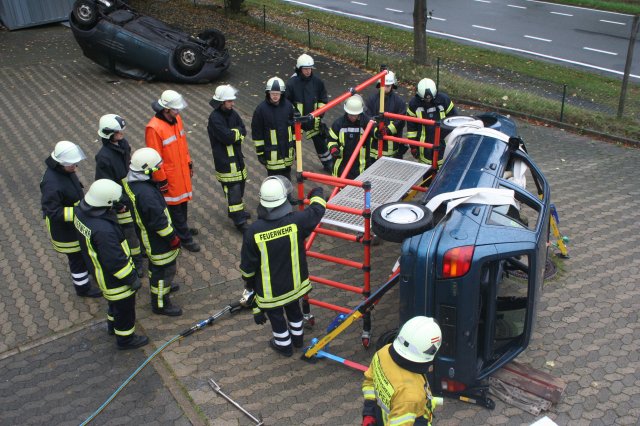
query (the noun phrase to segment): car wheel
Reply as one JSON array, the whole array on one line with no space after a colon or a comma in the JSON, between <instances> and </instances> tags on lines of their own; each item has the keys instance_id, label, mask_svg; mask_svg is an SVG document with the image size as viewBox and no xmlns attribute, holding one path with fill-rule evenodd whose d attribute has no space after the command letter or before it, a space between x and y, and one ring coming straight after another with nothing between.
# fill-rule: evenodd
<instances>
[{"instance_id":1,"label":"car wheel","mask_svg":"<svg viewBox=\"0 0 640 426\"><path fill-rule=\"evenodd\" d=\"M396 338L399 331L398 328L394 328L396 329L389 330L385 332L377 339L376 344L376 351L380 350L381 349L388 344L392 344L395 339Z\"/></svg>"},{"instance_id":2,"label":"car wheel","mask_svg":"<svg viewBox=\"0 0 640 426\"><path fill-rule=\"evenodd\" d=\"M465 116L453 116L445 118L441 122L441 138L443 138L449 134L456 128L477 120L475 117Z\"/></svg>"},{"instance_id":3,"label":"car wheel","mask_svg":"<svg viewBox=\"0 0 640 426\"><path fill-rule=\"evenodd\" d=\"M89 0L77 0L74 5L72 11L73 17L79 26L84 29L88 29L93 27L97 23L98 19L98 7L93 1Z\"/></svg>"},{"instance_id":4,"label":"car wheel","mask_svg":"<svg viewBox=\"0 0 640 426\"><path fill-rule=\"evenodd\" d=\"M200 48L192 44L184 44L177 47L175 51L174 56L178 69L186 74L191 75L195 74L201 70L204 64L204 59Z\"/></svg>"},{"instance_id":5,"label":"car wheel","mask_svg":"<svg viewBox=\"0 0 640 426\"><path fill-rule=\"evenodd\" d=\"M218 50L223 50L226 44L226 38L224 34L220 31L216 29L211 29L206 31L205 31L198 35L198 37L205 42L208 46Z\"/></svg>"},{"instance_id":6,"label":"car wheel","mask_svg":"<svg viewBox=\"0 0 640 426\"><path fill-rule=\"evenodd\" d=\"M377 208L372 214L373 232L383 240L400 243L406 238L419 234L431 228L433 219L433 213L423 205L415 203L403 202L395 202L385 204Z\"/></svg>"}]
</instances>

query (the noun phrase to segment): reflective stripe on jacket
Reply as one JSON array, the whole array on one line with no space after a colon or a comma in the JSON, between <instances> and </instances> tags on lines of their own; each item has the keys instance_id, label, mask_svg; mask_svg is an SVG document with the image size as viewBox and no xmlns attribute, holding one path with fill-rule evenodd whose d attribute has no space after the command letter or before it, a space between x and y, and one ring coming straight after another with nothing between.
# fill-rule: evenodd
<instances>
[{"instance_id":1,"label":"reflective stripe on jacket","mask_svg":"<svg viewBox=\"0 0 640 426\"><path fill-rule=\"evenodd\" d=\"M174 123L167 122L160 111L148 123L145 130L145 138L146 146L155 149L163 159L162 169L153 174L156 181L168 180L168 192L163 195L168 205L177 205L192 199L192 185L190 173L190 166L191 160L182 119L179 115Z\"/></svg>"},{"instance_id":2,"label":"reflective stripe on jacket","mask_svg":"<svg viewBox=\"0 0 640 426\"><path fill-rule=\"evenodd\" d=\"M362 385L362 390L365 401L365 406L374 401L381 410L384 425L414 425L419 420L426 421L430 426L435 405L428 382L423 374L414 373L402 368L395 363L389 353L390 345L386 345L375 354L368 369L364 374L365 378ZM366 415L373 415L373 413L366 413Z\"/></svg>"},{"instance_id":3,"label":"reflective stripe on jacket","mask_svg":"<svg viewBox=\"0 0 640 426\"><path fill-rule=\"evenodd\" d=\"M280 170L292 166L294 157L294 147L295 140L293 130L293 120L294 110L292 104L286 99L283 96L277 106L266 100L259 104L253 114L251 126L253 140L258 158L266 163L266 168L270 170Z\"/></svg>"},{"instance_id":4,"label":"reflective stripe on jacket","mask_svg":"<svg viewBox=\"0 0 640 426\"><path fill-rule=\"evenodd\" d=\"M414 117L432 120L439 122L449 116L453 116L457 115L457 110L448 95L442 92L438 92L434 100L428 104L417 95L411 99L407 108L407 115ZM433 143L435 134L434 126L428 126L417 123L407 122L407 138L413 140L422 142ZM431 164L432 160L433 150L429 148L418 147L419 160L424 163ZM445 145L444 140L441 136L440 144L443 154ZM442 160L442 155L439 156L440 160Z\"/></svg>"},{"instance_id":5,"label":"reflective stripe on jacket","mask_svg":"<svg viewBox=\"0 0 640 426\"><path fill-rule=\"evenodd\" d=\"M110 139L102 138L103 145L96 155L95 158L96 163L95 180L102 179L108 179L114 181L122 186L128 172L131 154L131 147L126 139L119 140L117 144L111 143ZM113 207L116 212L119 224L133 223L133 219L131 213L131 203L127 196L123 193L121 200ZM123 212L120 212L124 206L127 209Z\"/></svg>"},{"instance_id":6,"label":"reflective stripe on jacket","mask_svg":"<svg viewBox=\"0 0 640 426\"><path fill-rule=\"evenodd\" d=\"M385 95L384 102L384 111L397 114L405 115L407 111L406 108L406 103L395 91L391 91L389 94ZM405 122L402 120L392 120L385 118L384 121L386 125L388 135L402 137ZM369 98L366 103L367 110L369 114L378 114L380 107L380 91L372 94ZM383 141L383 156L392 156L398 152L400 144L395 142ZM372 139L370 156L376 160L378 157L378 139Z\"/></svg>"},{"instance_id":7,"label":"reflective stripe on jacket","mask_svg":"<svg viewBox=\"0 0 640 426\"><path fill-rule=\"evenodd\" d=\"M145 181L125 182L125 190L132 202L134 217L140 232L140 238L150 262L156 265L164 265L173 262L179 254L180 249L171 249L170 243L175 234L165 200L154 182L150 180Z\"/></svg>"},{"instance_id":8,"label":"reflective stripe on jacket","mask_svg":"<svg viewBox=\"0 0 640 426\"><path fill-rule=\"evenodd\" d=\"M96 211L82 202L74 210L75 214L74 223L78 235L82 253L86 264L92 266L94 277L105 298L111 301L121 300L134 294L131 286L137 278L135 269L128 244L113 212L109 210L96 215Z\"/></svg>"},{"instance_id":9,"label":"reflective stripe on jacket","mask_svg":"<svg viewBox=\"0 0 640 426\"><path fill-rule=\"evenodd\" d=\"M323 198L315 196L310 200L311 204L303 211L292 212L280 218L273 220L257 219L244 234L241 252L240 270L245 280L254 282L257 306L261 309L269 309L285 305L300 298L311 290L311 286L308 276L308 269L304 242L320 221L325 211L326 202Z\"/></svg>"},{"instance_id":10,"label":"reflective stripe on jacket","mask_svg":"<svg viewBox=\"0 0 640 426\"><path fill-rule=\"evenodd\" d=\"M216 179L220 182L236 182L246 180L247 176L247 172L244 161L244 156L242 150L242 143L246 134L246 128L239 114L234 110L223 110L221 106L212 111L209 117L207 128L213 156L216 173Z\"/></svg>"},{"instance_id":11,"label":"reflective stripe on jacket","mask_svg":"<svg viewBox=\"0 0 640 426\"><path fill-rule=\"evenodd\" d=\"M350 121L346 114L334 121L329 132L328 149L330 150L335 146L339 151L339 157L335 160L333 174L335 176L341 176L360 139L370 118L363 113L355 123ZM370 148L370 139L363 144L356 159L346 177L353 180L366 169L369 156L368 151Z\"/></svg>"},{"instance_id":12,"label":"reflective stripe on jacket","mask_svg":"<svg viewBox=\"0 0 640 426\"><path fill-rule=\"evenodd\" d=\"M41 197L41 207L47 230L54 249L61 253L75 253L81 250L73 223L74 212L73 208L84 196L82 184L79 180L76 173L66 173L56 161L49 157L45 161L47 168L40 183Z\"/></svg>"}]
</instances>

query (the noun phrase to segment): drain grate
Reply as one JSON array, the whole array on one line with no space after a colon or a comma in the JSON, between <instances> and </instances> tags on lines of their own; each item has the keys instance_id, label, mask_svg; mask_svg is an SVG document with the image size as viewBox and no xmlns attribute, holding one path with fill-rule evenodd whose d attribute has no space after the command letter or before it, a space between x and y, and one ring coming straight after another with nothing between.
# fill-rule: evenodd
<instances>
[{"instance_id":1,"label":"drain grate","mask_svg":"<svg viewBox=\"0 0 640 426\"><path fill-rule=\"evenodd\" d=\"M410 189L414 185L420 181L430 168L430 165L404 160L385 157L379 159L355 179L364 182L368 180L371 184L371 212L383 204L400 200ZM358 232L364 232L364 217L331 210L327 210L322 222ZM358 209L362 209L364 205L364 189L348 185L329 201L333 204Z\"/></svg>"}]
</instances>

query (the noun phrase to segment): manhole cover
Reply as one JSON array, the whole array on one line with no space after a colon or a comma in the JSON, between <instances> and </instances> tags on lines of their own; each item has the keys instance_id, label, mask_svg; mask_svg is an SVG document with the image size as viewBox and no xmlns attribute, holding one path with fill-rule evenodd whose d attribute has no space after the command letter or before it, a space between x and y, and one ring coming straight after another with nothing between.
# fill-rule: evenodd
<instances>
[{"instance_id":1,"label":"manhole cover","mask_svg":"<svg viewBox=\"0 0 640 426\"><path fill-rule=\"evenodd\" d=\"M557 268L555 264L551 261L550 257L547 257L546 260L544 274L544 279L547 280L555 276L557 272ZM508 272L512 276L517 278L526 279L528 278L528 274L522 271L518 270L512 270Z\"/></svg>"}]
</instances>

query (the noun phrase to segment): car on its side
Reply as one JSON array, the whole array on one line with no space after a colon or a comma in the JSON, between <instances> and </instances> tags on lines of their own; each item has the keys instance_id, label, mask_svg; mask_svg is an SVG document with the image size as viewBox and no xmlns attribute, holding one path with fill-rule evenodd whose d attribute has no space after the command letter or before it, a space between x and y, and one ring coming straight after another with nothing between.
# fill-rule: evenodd
<instances>
[{"instance_id":1,"label":"car on its side","mask_svg":"<svg viewBox=\"0 0 640 426\"><path fill-rule=\"evenodd\" d=\"M159 20L139 13L120 0L76 0L72 9L69 20L72 31L85 56L117 75L138 79L167 81L183 83L206 83L216 79L227 70L231 62L229 53L225 48L226 39L223 33L216 29L207 30L194 37Z\"/></svg>"},{"instance_id":2,"label":"car on its side","mask_svg":"<svg viewBox=\"0 0 640 426\"><path fill-rule=\"evenodd\" d=\"M484 379L513 359L526 348L533 333L537 304L542 288L547 257L550 220L550 187L543 174L528 154L520 138L486 127L461 127L447 143L449 152L424 196L417 202L397 202L381 206L372 213L373 230L381 238L402 243L400 262L400 326L414 316L425 315L435 318L442 330L442 345L435 358L431 382L436 393L447 396L464 397L490 408L495 404L487 397ZM502 117L498 117L512 134L515 129ZM387 343L394 337L391 331L379 345Z\"/></svg>"}]
</instances>

